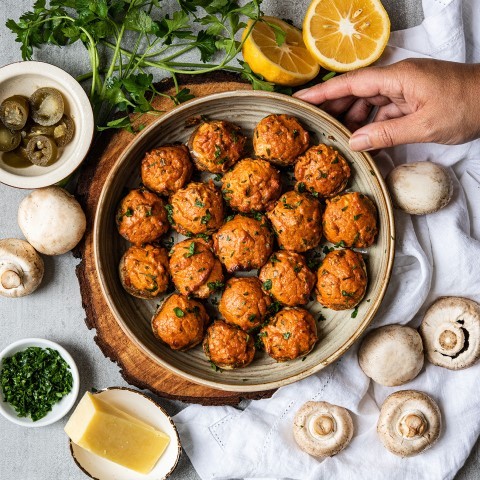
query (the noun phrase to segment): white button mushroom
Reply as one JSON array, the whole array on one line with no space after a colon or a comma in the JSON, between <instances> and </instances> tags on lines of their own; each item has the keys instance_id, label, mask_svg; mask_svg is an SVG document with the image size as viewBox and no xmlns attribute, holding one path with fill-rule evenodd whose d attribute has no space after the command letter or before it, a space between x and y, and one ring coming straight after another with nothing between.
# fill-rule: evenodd
<instances>
[{"instance_id":1,"label":"white button mushroom","mask_svg":"<svg viewBox=\"0 0 480 480\"><path fill-rule=\"evenodd\" d=\"M382 327L373 330L366 336L361 345L358 354L359 364L365 374L379 384L386 386L396 386L405 384L415 378L420 372L424 363L424 356L422 340L418 332L412 328L395 324Z\"/></svg>"},{"instance_id":2,"label":"white button mushroom","mask_svg":"<svg viewBox=\"0 0 480 480\"><path fill-rule=\"evenodd\" d=\"M420 327L420 333L423 339L428 360L434 364L452 370L462 369L470 367L480 359L480 305L472 300L460 297L444 297L437 300L427 311Z\"/></svg>"},{"instance_id":3,"label":"white button mushroom","mask_svg":"<svg viewBox=\"0 0 480 480\"><path fill-rule=\"evenodd\" d=\"M318 458L323 458L332 456L338 453L348 445L353 435L354 429L352 419L349 413L345 408L331 404L327 402L317 402L309 401L302 406L297 413L294 419L293 431L295 440L302 450L311 455Z\"/></svg>"},{"instance_id":4,"label":"white button mushroom","mask_svg":"<svg viewBox=\"0 0 480 480\"><path fill-rule=\"evenodd\" d=\"M0 295L11 298L24 296L33 292L40 284L42 280L44 272L44 264L42 259L31 245L27 241L11 238L0 240Z\"/></svg>"},{"instance_id":5,"label":"white button mushroom","mask_svg":"<svg viewBox=\"0 0 480 480\"><path fill-rule=\"evenodd\" d=\"M382 405L377 426L377 432L385 448L394 454L403 457L409 457L420 453L430 447L438 440L441 430L441 414L438 406L434 400L423 392L412 390L403 390L391 394Z\"/></svg>"},{"instance_id":6,"label":"white button mushroom","mask_svg":"<svg viewBox=\"0 0 480 480\"><path fill-rule=\"evenodd\" d=\"M24 235L36 250L47 255L59 255L67 252L74 248L82 238L86 227L86 217L80 205L75 198L65 190L59 187L52 186L33 191L20 203L18 214L18 223Z\"/></svg>"},{"instance_id":7,"label":"white button mushroom","mask_svg":"<svg viewBox=\"0 0 480 480\"><path fill-rule=\"evenodd\" d=\"M429 161L418 162L400 165L391 171L386 180L394 204L399 208L410 214L421 215L432 213L437 211L444 207L450 202L453 191L453 184L450 176L447 170L443 167Z\"/></svg>"}]
</instances>

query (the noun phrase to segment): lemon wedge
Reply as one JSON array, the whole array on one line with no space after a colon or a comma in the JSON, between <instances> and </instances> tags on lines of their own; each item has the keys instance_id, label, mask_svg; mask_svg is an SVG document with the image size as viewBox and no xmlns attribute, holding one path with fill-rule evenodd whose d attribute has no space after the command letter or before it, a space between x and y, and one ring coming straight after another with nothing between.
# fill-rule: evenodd
<instances>
[{"instance_id":1,"label":"lemon wedge","mask_svg":"<svg viewBox=\"0 0 480 480\"><path fill-rule=\"evenodd\" d=\"M379 0L313 0L308 8L303 25L303 37L305 45L314 58L326 69L338 72L343 72L363 67L369 65L379 58L386 46L390 32L390 21L387 13Z\"/></svg>"},{"instance_id":2,"label":"lemon wedge","mask_svg":"<svg viewBox=\"0 0 480 480\"><path fill-rule=\"evenodd\" d=\"M304 44L301 31L287 23L275 17L264 16L261 20L257 22L243 44L242 51L244 59L255 73L261 75L265 79L279 85L290 86L297 86L308 82L318 74L320 68L317 62L308 51ZM252 24L250 20L242 35L244 39ZM277 43L275 28L281 34Z\"/></svg>"}]
</instances>

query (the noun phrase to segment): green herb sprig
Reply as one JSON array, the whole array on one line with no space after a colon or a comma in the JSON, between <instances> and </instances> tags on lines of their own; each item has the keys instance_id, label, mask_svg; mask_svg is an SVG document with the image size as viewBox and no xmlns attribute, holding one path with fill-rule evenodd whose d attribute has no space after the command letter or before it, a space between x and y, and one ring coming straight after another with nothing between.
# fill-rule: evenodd
<instances>
[{"instance_id":1,"label":"green herb sprig","mask_svg":"<svg viewBox=\"0 0 480 480\"><path fill-rule=\"evenodd\" d=\"M157 0L49 0L36 0L31 11L22 14L18 22L10 18L5 24L16 36L16 41L21 44L22 59L31 60L34 49L47 45L65 46L81 42L87 51L90 62L90 71L78 77L79 81L91 80L90 95L97 124L100 130L107 128L124 128L133 131L132 122L145 113L159 115L164 113L155 109L150 100L156 95L167 96L177 104L193 97L187 89L179 89L176 74L200 74L225 69L239 73L252 82L255 88L273 90L275 86L254 74L245 63L238 67L229 65L241 51L243 43L262 14L260 8L261 0L252 0L243 5L234 0L177 0L178 9L171 14L166 13L166 4ZM148 73L147 69L158 70L170 73L176 86L176 93L172 97L155 89L152 73ZM191 51L198 51L200 63L182 62L182 56ZM109 62L104 69L100 58L104 58L104 50L111 50L112 54ZM125 112L125 115L105 123L113 111ZM279 43L284 41L284 35L277 29L275 34ZM241 41L237 41L238 33L246 27L247 31ZM254 21L247 27L245 21L249 19ZM219 62L207 63L219 57ZM130 113L136 114L132 120Z\"/></svg>"}]
</instances>

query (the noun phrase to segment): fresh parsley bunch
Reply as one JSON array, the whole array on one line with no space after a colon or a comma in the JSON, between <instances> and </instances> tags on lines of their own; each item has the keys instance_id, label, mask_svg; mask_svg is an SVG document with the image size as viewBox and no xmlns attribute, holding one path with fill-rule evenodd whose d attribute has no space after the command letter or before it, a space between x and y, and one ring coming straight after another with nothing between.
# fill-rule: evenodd
<instances>
[{"instance_id":1,"label":"fresh parsley bunch","mask_svg":"<svg viewBox=\"0 0 480 480\"><path fill-rule=\"evenodd\" d=\"M171 73L176 86L176 94L170 97L177 104L193 97L189 91L178 87L176 74L199 74L224 69L240 73L253 84L255 89L273 90L275 85L254 74L246 64L240 61L240 68L229 65L241 50L243 42L237 40L239 31L246 27L245 19L253 19L247 37L256 21L260 20L262 13L260 9L261 0L252 0L242 6L235 0L179 0L175 3L159 0L50 0L49 4L44 0L36 0L31 11L23 14L17 22L11 19L5 25L17 35L16 41L20 43L23 60L32 59L33 49L46 45L66 46L80 41L87 50L92 70L79 77L79 81L91 80L90 97L97 123L101 126L113 111L127 112L125 116L109 122L102 128L132 128L129 113L145 114L159 114L150 103L154 95L166 95L156 90L150 69L158 69ZM195 49L201 58L199 63L182 62L182 55ZM111 50L109 65L104 66L100 60L104 50ZM178 8L171 14L165 13L172 10L172 5ZM220 55L221 59L215 63L209 63Z\"/></svg>"}]
</instances>

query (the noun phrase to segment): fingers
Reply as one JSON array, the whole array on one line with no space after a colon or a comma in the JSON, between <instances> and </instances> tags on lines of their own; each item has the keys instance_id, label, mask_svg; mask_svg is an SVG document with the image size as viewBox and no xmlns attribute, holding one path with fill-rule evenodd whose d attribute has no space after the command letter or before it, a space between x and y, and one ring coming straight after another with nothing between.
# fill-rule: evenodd
<instances>
[{"instance_id":1,"label":"fingers","mask_svg":"<svg viewBox=\"0 0 480 480\"><path fill-rule=\"evenodd\" d=\"M415 143L429 141L425 136L423 129L418 126L423 124L418 117L418 114L414 113L403 117L371 123L359 129L355 133L350 139L350 147L356 151L366 151L390 147L396 145L410 143Z\"/></svg>"},{"instance_id":2,"label":"fingers","mask_svg":"<svg viewBox=\"0 0 480 480\"><path fill-rule=\"evenodd\" d=\"M327 101L320 105L321 109L333 116L337 116L342 114L349 109L356 99L356 97L352 96L348 96L343 98L330 101Z\"/></svg>"},{"instance_id":3,"label":"fingers","mask_svg":"<svg viewBox=\"0 0 480 480\"><path fill-rule=\"evenodd\" d=\"M352 106L348 111L343 118L343 122L351 131L355 131L366 122L371 112L373 105L366 99L358 99Z\"/></svg>"},{"instance_id":4,"label":"fingers","mask_svg":"<svg viewBox=\"0 0 480 480\"><path fill-rule=\"evenodd\" d=\"M395 118L399 118L405 115L396 104L392 103L380 107L377 112L372 122L381 122L386 120L390 120Z\"/></svg>"},{"instance_id":5,"label":"fingers","mask_svg":"<svg viewBox=\"0 0 480 480\"><path fill-rule=\"evenodd\" d=\"M328 100L333 100L343 98L348 96L365 97L373 97L379 95L389 96L393 92L397 94L401 93L401 84L395 81L395 64L388 67L369 67L349 72L307 89L296 92L294 96L308 102L315 104L320 104Z\"/></svg>"}]
</instances>

